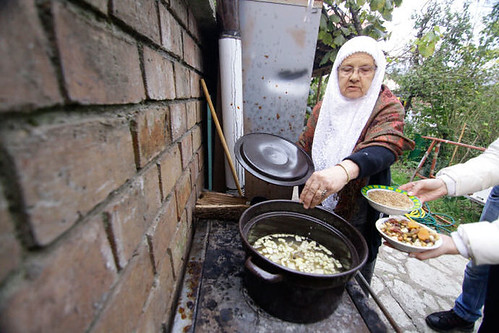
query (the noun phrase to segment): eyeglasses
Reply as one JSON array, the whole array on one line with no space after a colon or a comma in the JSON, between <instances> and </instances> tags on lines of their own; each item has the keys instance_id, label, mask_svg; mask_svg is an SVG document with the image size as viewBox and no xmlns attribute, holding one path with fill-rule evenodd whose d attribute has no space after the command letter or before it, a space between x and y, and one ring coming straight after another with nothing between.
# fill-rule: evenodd
<instances>
[{"instance_id":1,"label":"eyeglasses","mask_svg":"<svg viewBox=\"0 0 499 333\"><path fill-rule=\"evenodd\" d=\"M351 76L354 72L356 70L357 70L360 76L368 76L374 73L377 68L377 66L372 66L364 65L366 66L361 66L356 68L352 66L343 66L338 68L338 73L342 76L347 77Z\"/></svg>"}]
</instances>

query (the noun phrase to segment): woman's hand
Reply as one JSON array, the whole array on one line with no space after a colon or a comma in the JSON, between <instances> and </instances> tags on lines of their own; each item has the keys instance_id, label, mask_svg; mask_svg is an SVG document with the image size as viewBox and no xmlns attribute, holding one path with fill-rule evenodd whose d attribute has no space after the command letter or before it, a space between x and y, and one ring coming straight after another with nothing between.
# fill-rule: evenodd
<instances>
[{"instance_id":1,"label":"woman's hand","mask_svg":"<svg viewBox=\"0 0 499 333\"><path fill-rule=\"evenodd\" d=\"M417 197L423 202L434 200L444 196L448 193L446 185L442 180L438 179L425 179L414 182L410 182L399 187L401 189L407 191L409 195L412 195Z\"/></svg>"},{"instance_id":2,"label":"woman's hand","mask_svg":"<svg viewBox=\"0 0 499 333\"><path fill-rule=\"evenodd\" d=\"M326 198L330 195L339 191L346 185L348 177L341 166L335 166L319 171L314 172L307 181L302 192L301 191L300 200L306 209L313 208L321 203Z\"/></svg>"},{"instance_id":3,"label":"woman's hand","mask_svg":"<svg viewBox=\"0 0 499 333\"><path fill-rule=\"evenodd\" d=\"M414 257L420 260L424 260L438 257L444 254L460 254L456 247L452 237L446 235L440 234L443 242L441 246L436 249L417 253L412 253L408 256Z\"/></svg>"}]
</instances>

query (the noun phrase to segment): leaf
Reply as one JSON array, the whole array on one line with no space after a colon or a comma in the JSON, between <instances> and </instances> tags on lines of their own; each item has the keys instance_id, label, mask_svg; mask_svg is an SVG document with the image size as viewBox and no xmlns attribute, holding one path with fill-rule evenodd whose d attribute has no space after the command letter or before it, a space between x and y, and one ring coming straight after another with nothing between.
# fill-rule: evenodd
<instances>
[{"instance_id":1,"label":"leaf","mask_svg":"<svg viewBox=\"0 0 499 333\"><path fill-rule=\"evenodd\" d=\"M322 30L326 29L327 27L327 21L328 21L325 15L321 14L320 21L319 29Z\"/></svg>"},{"instance_id":2,"label":"leaf","mask_svg":"<svg viewBox=\"0 0 499 333\"><path fill-rule=\"evenodd\" d=\"M319 66L322 66L327 63L330 59L331 53L332 55L332 51L333 50L329 51L324 55L319 64Z\"/></svg>"},{"instance_id":3,"label":"leaf","mask_svg":"<svg viewBox=\"0 0 499 333\"><path fill-rule=\"evenodd\" d=\"M385 20L390 21L392 20L392 14L391 10L386 10L386 8L381 12L382 16Z\"/></svg>"},{"instance_id":4,"label":"leaf","mask_svg":"<svg viewBox=\"0 0 499 333\"><path fill-rule=\"evenodd\" d=\"M392 0L385 0L384 9L385 10L392 11L393 9L393 5Z\"/></svg>"},{"instance_id":5,"label":"leaf","mask_svg":"<svg viewBox=\"0 0 499 333\"><path fill-rule=\"evenodd\" d=\"M376 19L372 21L374 22L373 23L374 27L380 30L385 30L385 27L383 26L383 22L377 18Z\"/></svg>"},{"instance_id":6,"label":"leaf","mask_svg":"<svg viewBox=\"0 0 499 333\"><path fill-rule=\"evenodd\" d=\"M366 0L357 0L356 2L359 7L361 7L365 4Z\"/></svg>"},{"instance_id":7,"label":"leaf","mask_svg":"<svg viewBox=\"0 0 499 333\"><path fill-rule=\"evenodd\" d=\"M402 3L402 0L394 0L395 5L396 7L400 7Z\"/></svg>"},{"instance_id":8,"label":"leaf","mask_svg":"<svg viewBox=\"0 0 499 333\"><path fill-rule=\"evenodd\" d=\"M331 34L327 32L323 31L320 31L318 35L318 39L322 41L325 45L333 46L333 39Z\"/></svg>"},{"instance_id":9,"label":"leaf","mask_svg":"<svg viewBox=\"0 0 499 333\"><path fill-rule=\"evenodd\" d=\"M344 37L342 36L344 35L341 35L337 36L334 40L334 44L339 46L343 45L346 41Z\"/></svg>"},{"instance_id":10,"label":"leaf","mask_svg":"<svg viewBox=\"0 0 499 333\"><path fill-rule=\"evenodd\" d=\"M370 5L370 9L373 11L380 11L384 6L384 0L371 0Z\"/></svg>"},{"instance_id":11,"label":"leaf","mask_svg":"<svg viewBox=\"0 0 499 333\"><path fill-rule=\"evenodd\" d=\"M356 6L355 0L344 0L342 4L348 8L352 8Z\"/></svg>"},{"instance_id":12,"label":"leaf","mask_svg":"<svg viewBox=\"0 0 499 333\"><path fill-rule=\"evenodd\" d=\"M363 35L370 36L372 31L375 29L373 25L371 24L366 26L365 26L363 30Z\"/></svg>"},{"instance_id":13,"label":"leaf","mask_svg":"<svg viewBox=\"0 0 499 333\"><path fill-rule=\"evenodd\" d=\"M339 23L340 21L340 17L336 15L332 15L331 17L330 15L330 20L334 23Z\"/></svg>"}]
</instances>

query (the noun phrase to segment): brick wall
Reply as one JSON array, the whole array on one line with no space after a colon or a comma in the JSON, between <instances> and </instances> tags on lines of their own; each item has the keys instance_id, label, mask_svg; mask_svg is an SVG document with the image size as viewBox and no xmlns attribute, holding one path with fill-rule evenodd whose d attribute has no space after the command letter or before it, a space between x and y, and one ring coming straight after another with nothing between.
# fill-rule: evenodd
<instances>
[{"instance_id":1,"label":"brick wall","mask_svg":"<svg viewBox=\"0 0 499 333\"><path fill-rule=\"evenodd\" d=\"M203 184L202 110L206 109L199 82L203 74L203 44L197 22L189 5L183 0L5 0L0 2L0 168L0 332L159 332L168 330L192 233L192 211Z\"/></svg>"}]
</instances>

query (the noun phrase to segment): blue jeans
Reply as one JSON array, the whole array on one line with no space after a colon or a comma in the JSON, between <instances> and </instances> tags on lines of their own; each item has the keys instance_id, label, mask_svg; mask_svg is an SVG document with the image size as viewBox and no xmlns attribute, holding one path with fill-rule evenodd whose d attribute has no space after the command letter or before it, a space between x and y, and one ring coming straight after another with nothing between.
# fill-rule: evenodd
<instances>
[{"instance_id":1,"label":"blue jeans","mask_svg":"<svg viewBox=\"0 0 499 333\"><path fill-rule=\"evenodd\" d=\"M467 265L464 274L464 278L462 288L462 292L456 300L453 310L460 317L469 322L474 322L481 317L482 313L481 310L484 304L490 265L476 265L470 260ZM491 222L497 219L499 215L499 186L495 186L492 190L483 209L480 221L487 221Z\"/></svg>"}]
</instances>

